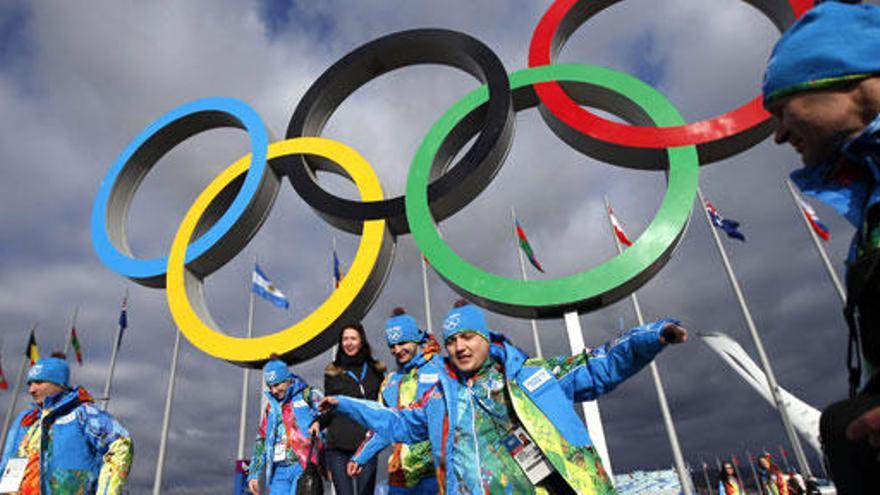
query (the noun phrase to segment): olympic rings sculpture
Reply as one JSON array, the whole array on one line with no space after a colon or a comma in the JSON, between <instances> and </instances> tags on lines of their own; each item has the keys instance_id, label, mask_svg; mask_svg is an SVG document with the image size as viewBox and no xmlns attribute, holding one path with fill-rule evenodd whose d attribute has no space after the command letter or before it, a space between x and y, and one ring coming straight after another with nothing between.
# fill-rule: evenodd
<instances>
[{"instance_id":1,"label":"olympic rings sculpture","mask_svg":"<svg viewBox=\"0 0 880 495\"><path fill-rule=\"evenodd\" d=\"M686 124L674 106L651 86L618 71L589 65L553 65L552 60L566 39L583 21L615 1L557 0L533 33L528 68L509 75L493 51L467 34L441 29L418 29L389 34L355 49L324 72L306 93L290 119L285 140L270 144L264 124L245 103L229 98L207 98L187 103L165 114L144 129L118 157L103 180L93 207L91 222L92 240L99 258L110 269L148 287L165 287L169 308L176 325L192 344L209 355L243 366L258 367L274 352L290 363L307 360L333 345L339 327L366 315L385 283L393 259L395 238L409 232L435 271L455 290L477 304L497 312L518 317L552 318L571 311L588 312L617 301L643 285L664 266L685 230L697 188L699 165L740 152L767 135L767 116L742 108L708 122ZM667 192L654 220L625 253L587 271L553 280L521 281L485 273L458 256L440 237L434 224L460 210L486 188L502 165L513 137L515 112L536 106L555 134L580 152L613 164L646 169L668 169ZM332 225L362 237L349 273L326 301L300 322L269 335L243 339L226 334L214 321L204 301L203 280L237 255L258 231L273 205L284 176L307 204ZM371 80L397 68L424 63L443 64L463 70L484 83L450 108L431 128L413 157L403 197L386 199L374 170L353 148L319 136L325 123L346 97ZM141 181L164 154L189 137L217 127L238 127L248 132L252 152L224 170L197 198L178 227L168 257L137 259L130 253L125 228L128 210ZM782 29L813 4L810 0L748 0ZM340 174L355 183L361 200L342 199L323 190L314 179L317 170ZM610 123L582 109L581 104L611 112L634 125ZM455 165L449 164L471 138L475 142Z\"/></svg>"}]
</instances>

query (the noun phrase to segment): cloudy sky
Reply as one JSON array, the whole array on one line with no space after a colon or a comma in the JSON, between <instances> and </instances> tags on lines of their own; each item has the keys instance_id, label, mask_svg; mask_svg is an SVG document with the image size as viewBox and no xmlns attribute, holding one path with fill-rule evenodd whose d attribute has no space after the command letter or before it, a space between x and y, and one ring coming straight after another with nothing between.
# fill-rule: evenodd
<instances>
[{"instance_id":1,"label":"cloudy sky","mask_svg":"<svg viewBox=\"0 0 880 495\"><path fill-rule=\"evenodd\" d=\"M129 327L119 356L110 409L133 434L136 446L131 492L144 493L151 487L175 328L162 290L141 287L110 271L98 261L90 240L89 215L101 179L130 140L161 114L201 96L226 96L241 99L257 111L276 139L283 136L295 105L324 70L349 51L383 34L420 27L439 27L470 33L494 50L510 72L526 67L529 37L550 1L243 1L140 2L110 0L85 2L4 1L0 7L0 122L3 178L0 182L0 312L3 320L2 366L10 382L16 378L29 329L35 324L42 352L63 348L74 307L86 364L74 368L74 380L101 395L122 296L129 289ZM767 140L738 156L701 168L700 185L724 216L741 221L748 242L724 241L781 384L818 409L845 396L845 328L838 298L786 190L784 178L799 165L796 154ZM584 157L554 136L534 109L518 113L512 149L496 179L475 201L442 224L445 238L458 253L482 268L507 277L520 276L508 210L513 205L547 273L533 278L559 277L595 267L615 254L602 204L605 193L633 238L652 220L666 189L663 173L626 170ZM638 76L666 94L689 122L713 117L756 96L764 64L778 32L762 13L740 0L629 0L609 7L576 31L561 53L560 61L604 65ZM331 248L335 236L341 261L349 264L359 240L324 223L285 182L267 222L245 249L206 281L207 303L218 323L231 334L242 335L246 326L249 280L254 258L293 302L289 313L257 301L254 331L262 335L294 323L319 306L332 289ZM388 195L403 193L407 167L423 135L445 110L478 84L469 75L446 66L419 66L399 70L368 83L334 112L323 135L353 146L374 166ZM658 360L684 454L690 462L775 447L785 441L778 415L695 338L689 344L666 350ZM219 493L230 487L237 440L241 370L183 343L165 473L166 493ZM127 222L131 248L138 256L164 256L180 221L197 194L223 169L250 150L246 134L236 128L207 131L177 146L158 163L137 192ZM702 213L695 209L687 232L669 264L638 293L647 319L675 316L694 332L726 331L754 355L754 348ZM643 371L599 402L615 472L669 467L672 459L650 374ZM364 322L381 359L391 361L380 334L384 318L399 304L424 322L419 253L410 236L400 236L389 281ZM580 317L588 345L600 344L636 323L629 300ZM814 207L833 233L827 247L839 273L852 229L823 204ZM561 319L538 322L545 355L569 352ZM492 315L491 325L531 351L529 321ZM457 296L432 272L429 277L435 325ZM295 368L309 381L320 386L327 353ZM343 179L321 176L321 185L352 199L357 191ZM253 439L258 410L252 399L248 443ZM12 399L9 391L0 393L0 407L5 412ZM252 379L253 400L260 385Z\"/></svg>"}]
</instances>

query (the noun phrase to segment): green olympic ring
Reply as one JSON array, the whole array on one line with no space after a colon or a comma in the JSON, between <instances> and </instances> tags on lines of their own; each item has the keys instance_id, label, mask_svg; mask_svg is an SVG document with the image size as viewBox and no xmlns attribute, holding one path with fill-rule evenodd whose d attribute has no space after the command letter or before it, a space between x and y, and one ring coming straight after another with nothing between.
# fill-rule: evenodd
<instances>
[{"instance_id":1,"label":"green olympic ring","mask_svg":"<svg viewBox=\"0 0 880 495\"><path fill-rule=\"evenodd\" d=\"M535 318L558 317L570 311L587 312L608 305L630 294L645 283L665 265L685 231L698 186L698 155L694 145L666 149L668 160L667 190L656 216L631 247L618 256L590 270L551 280L521 280L502 277L482 270L459 257L439 235L428 205L427 188L432 169L445 166L434 157L452 141L460 143L465 141L453 131L461 123L476 114L489 98L487 88L483 86L461 99L434 124L418 148L407 177L405 203L407 220L416 244L437 273L455 290L480 306L509 316ZM609 103L605 110L640 119L647 116L656 126L677 126L685 123L677 109L658 91L640 80L621 72L598 66L574 64L541 66L514 72L510 78L516 111L539 104L532 85L555 81L566 81L566 91L581 104L599 105Z\"/></svg>"}]
</instances>

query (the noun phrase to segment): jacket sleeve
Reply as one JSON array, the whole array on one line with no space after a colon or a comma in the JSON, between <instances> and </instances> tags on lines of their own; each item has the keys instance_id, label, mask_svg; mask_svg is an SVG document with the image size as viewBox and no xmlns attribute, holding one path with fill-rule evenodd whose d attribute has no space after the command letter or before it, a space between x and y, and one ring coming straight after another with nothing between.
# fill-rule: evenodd
<instances>
[{"instance_id":1,"label":"jacket sleeve","mask_svg":"<svg viewBox=\"0 0 880 495\"><path fill-rule=\"evenodd\" d=\"M383 450L392 444L392 442L388 441L384 436L376 434L374 430L368 430L365 439L352 457L351 460L361 465L365 465Z\"/></svg>"},{"instance_id":2,"label":"jacket sleeve","mask_svg":"<svg viewBox=\"0 0 880 495\"><path fill-rule=\"evenodd\" d=\"M253 449L251 461L248 472L248 480L257 479L264 469L266 431L267 425L267 414L264 413L261 419L260 426L258 430Z\"/></svg>"},{"instance_id":3,"label":"jacket sleeve","mask_svg":"<svg viewBox=\"0 0 880 495\"><path fill-rule=\"evenodd\" d=\"M85 434L95 450L103 459L98 479L97 493L117 495L122 493L127 481L133 458L133 444L129 433L108 413L89 403L82 406L79 410L82 413L78 415Z\"/></svg>"},{"instance_id":4,"label":"jacket sleeve","mask_svg":"<svg viewBox=\"0 0 880 495\"><path fill-rule=\"evenodd\" d=\"M433 386L418 403L406 409L398 410L383 406L376 402L356 399L342 396L337 396L339 403L335 411L348 417L387 439L386 441L410 444L428 440L428 420L426 406L430 395L434 390Z\"/></svg>"},{"instance_id":5,"label":"jacket sleeve","mask_svg":"<svg viewBox=\"0 0 880 495\"><path fill-rule=\"evenodd\" d=\"M4 472L8 461L13 457L14 457L17 449L16 441L23 417L27 414L27 410L18 415L13 422L8 432L2 454L2 459L0 459L0 473Z\"/></svg>"},{"instance_id":6,"label":"jacket sleeve","mask_svg":"<svg viewBox=\"0 0 880 495\"><path fill-rule=\"evenodd\" d=\"M368 430L364 440L356 451L351 460L359 464L363 465L371 460L383 450L393 443L381 436L377 434L372 430ZM378 397L380 405L387 406L382 391L384 390L385 382L384 380Z\"/></svg>"},{"instance_id":7,"label":"jacket sleeve","mask_svg":"<svg viewBox=\"0 0 880 495\"><path fill-rule=\"evenodd\" d=\"M660 334L664 326L669 323L679 324L676 320L664 319L634 328L616 339L597 348L569 357L547 359L545 365L556 377L567 396L578 402L593 400L611 390L647 365L664 348L660 341Z\"/></svg>"}]
</instances>

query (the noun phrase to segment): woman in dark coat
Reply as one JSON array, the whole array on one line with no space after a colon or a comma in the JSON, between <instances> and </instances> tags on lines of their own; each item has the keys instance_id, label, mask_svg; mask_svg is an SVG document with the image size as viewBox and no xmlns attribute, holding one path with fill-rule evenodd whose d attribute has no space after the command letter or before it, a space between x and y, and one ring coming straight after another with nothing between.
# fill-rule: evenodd
<instances>
[{"instance_id":1,"label":"woman in dark coat","mask_svg":"<svg viewBox=\"0 0 880 495\"><path fill-rule=\"evenodd\" d=\"M386 368L382 362L374 359L362 325L358 322L344 326L341 332L334 361L326 366L324 378L324 390L326 395L340 395L376 401ZM349 477L346 472L346 466L365 437L366 431L362 426L342 415L332 415L326 421L326 461L331 473L337 495L372 495L375 487L377 458L363 466L363 473L356 478Z\"/></svg>"}]
</instances>

